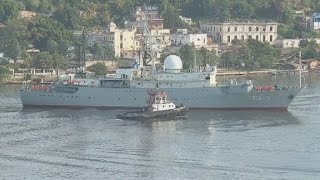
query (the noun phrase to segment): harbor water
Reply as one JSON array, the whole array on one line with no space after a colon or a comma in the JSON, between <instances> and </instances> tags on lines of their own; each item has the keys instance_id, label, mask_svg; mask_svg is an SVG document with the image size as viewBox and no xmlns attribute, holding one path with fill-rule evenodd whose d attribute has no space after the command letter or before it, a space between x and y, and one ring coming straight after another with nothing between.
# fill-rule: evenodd
<instances>
[{"instance_id":1,"label":"harbor water","mask_svg":"<svg viewBox=\"0 0 320 180\"><path fill-rule=\"evenodd\" d=\"M187 120L182 120L150 122L126 121L114 118L122 110L70 109L23 109L19 96L19 86L0 84L0 179L131 179L157 179L161 180L174 179L279 179L320 179L320 74L311 74L305 78L308 86L303 90L290 106L288 112L238 111L213 111L203 110L189 111Z\"/></svg>"}]
</instances>

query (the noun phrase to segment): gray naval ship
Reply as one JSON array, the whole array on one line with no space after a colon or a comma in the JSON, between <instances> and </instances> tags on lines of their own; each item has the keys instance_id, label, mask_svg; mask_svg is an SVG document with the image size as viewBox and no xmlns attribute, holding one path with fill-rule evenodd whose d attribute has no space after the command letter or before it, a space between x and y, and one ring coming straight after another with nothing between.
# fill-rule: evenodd
<instances>
[{"instance_id":1,"label":"gray naval ship","mask_svg":"<svg viewBox=\"0 0 320 180\"><path fill-rule=\"evenodd\" d=\"M217 71L216 67L207 66L196 70L183 71L182 66L182 61L178 56L170 55L165 59L163 68L157 71L153 71L142 68L118 69L114 77L97 79L91 78L80 78L70 75L66 79L61 79L48 86L39 85L37 86L30 86L26 85L22 87L20 93L22 103L24 107L56 107L79 108L89 107L100 108L117 108L121 109L136 108L141 108L145 106L149 91L156 88L164 91L171 97L171 101L178 104L182 103L190 108L226 110L286 110L301 89L302 86L294 88L281 87L276 85L260 86L256 86L250 81L240 84L233 82L227 85L217 85L216 76Z\"/></svg>"}]
</instances>

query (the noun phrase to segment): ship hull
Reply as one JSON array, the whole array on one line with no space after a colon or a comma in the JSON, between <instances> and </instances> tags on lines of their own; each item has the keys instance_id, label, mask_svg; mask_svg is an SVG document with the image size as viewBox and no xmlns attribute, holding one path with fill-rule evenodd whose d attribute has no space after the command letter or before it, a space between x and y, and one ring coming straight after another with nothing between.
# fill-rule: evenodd
<instances>
[{"instance_id":1,"label":"ship hull","mask_svg":"<svg viewBox=\"0 0 320 180\"><path fill-rule=\"evenodd\" d=\"M135 120L168 120L178 118L185 118L185 115L188 110L188 108L184 106L174 109L159 111L137 111L121 113L116 116L116 117L120 119Z\"/></svg>"},{"instance_id":2,"label":"ship hull","mask_svg":"<svg viewBox=\"0 0 320 180\"><path fill-rule=\"evenodd\" d=\"M234 91L229 87L201 87L197 88L173 88L161 89L167 92L172 102L179 104L182 103L192 109L204 109L227 110L287 110L289 105L299 92L302 89L296 88L282 90L262 91L254 91L250 92L240 91ZM78 87L78 91L70 93L60 92L27 91L27 90L20 92L22 103L24 107L38 107L42 108L53 107L57 108L61 107L66 108L85 108L89 107L105 109L139 109L145 107L148 96L147 93L150 89L142 88L110 88L88 87Z\"/></svg>"}]
</instances>

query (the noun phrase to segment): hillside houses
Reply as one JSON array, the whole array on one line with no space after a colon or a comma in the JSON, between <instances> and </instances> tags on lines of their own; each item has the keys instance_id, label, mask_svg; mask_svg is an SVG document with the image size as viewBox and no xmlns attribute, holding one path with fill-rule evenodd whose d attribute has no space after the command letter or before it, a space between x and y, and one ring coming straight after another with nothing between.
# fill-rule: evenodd
<instances>
[{"instance_id":1,"label":"hillside houses","mask_svg":"<svg viewBox=\"0 0 320 180\"><path fill-rule=\"evenodd\" d=\"M162 54L179 53L179 49L186 45L192 46L199 50L202 48L212 51L216 51L217 56L226 51L230 51L228 46L233 46L237 42L244 42L249 39L253 39L265 43L276 45L281 48L298 48L301 41L306 39L284 39L278 37L278 24L274 22L242 21L210 22L199 22L198 28L192 21L192 19L181 16L178 17L190 26L194 26L192 32L189 32L188 29L165 29L163 26L163 20L158 6L138 6L135 10L133 20L125 22L123 27L119 28L116 24L112 22L104 29L103 28L98 31L94 31L88 32L86 36L88 46L93 46L97 44L101 46L109 46L114 52L114 58L132 58L140 61L143 56L144 40L143 32L148 26L151 36L155 37L156 45L153 49L156 53L156 57L160 58ZM318 43L318 38L314 40ZM314 20L316 18L309 18Z\"/></svg>"}]
</instances>

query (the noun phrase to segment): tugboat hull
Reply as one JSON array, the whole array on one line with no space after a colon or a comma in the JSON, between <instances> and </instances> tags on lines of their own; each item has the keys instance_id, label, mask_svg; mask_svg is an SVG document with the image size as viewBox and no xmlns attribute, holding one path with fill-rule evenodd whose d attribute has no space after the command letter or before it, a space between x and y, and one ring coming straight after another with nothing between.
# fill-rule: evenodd
<instances>
[{"instance_id":1,"label":"tugboat hull","mask_svg":"<svg viewBox=\"0 0 320 180\"><path fill-rule=\"evenodd\" d=\"M185 106L181 106L174 109L159 111L143 111L127 112L119 114L117 116L118 119L137 120L156 120L154 119L163 120L174 119L178 117L185 117L185 115L188 110L189 109Z\"/></svg>"}]
</instances>

